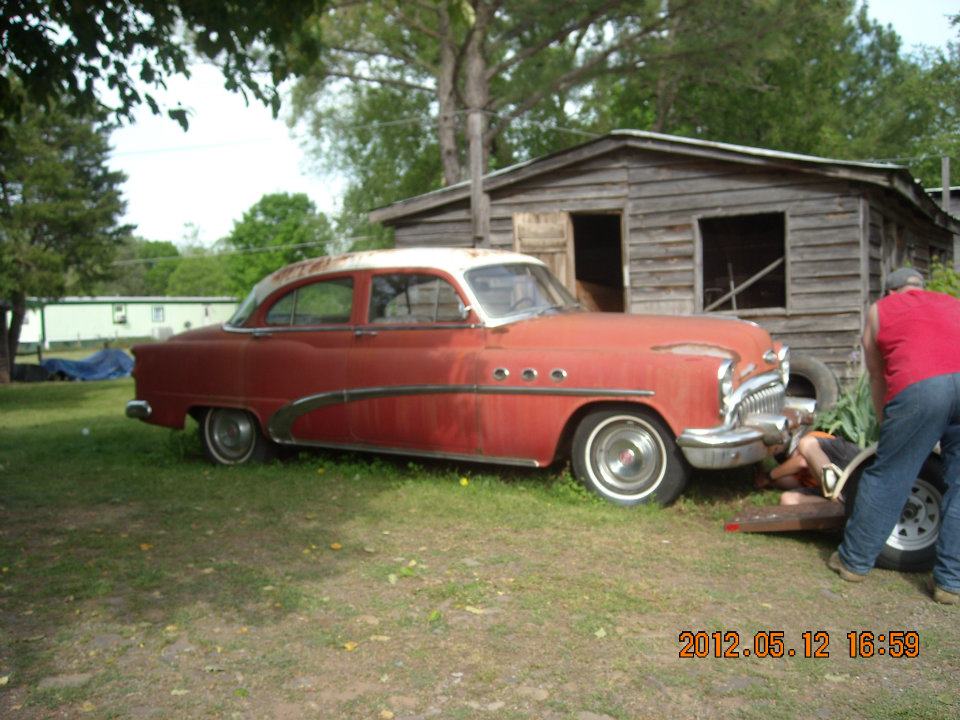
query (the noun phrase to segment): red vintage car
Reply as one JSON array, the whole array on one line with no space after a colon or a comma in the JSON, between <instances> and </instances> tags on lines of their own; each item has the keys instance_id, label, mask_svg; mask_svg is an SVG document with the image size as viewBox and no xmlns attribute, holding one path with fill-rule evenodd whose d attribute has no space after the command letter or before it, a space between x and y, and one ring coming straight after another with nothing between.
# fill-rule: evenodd
<instances>
[{"instance_id":1,"label":"red vintage car","mask_svg":"<svg viewBox=\"0 0 960 720\"><path fill-rule=\"evenodd\" d=\"M434 248L363 252L307 260L280 269L259 282L226 325L189 331L162 342L135 346L136 399L127 404L126 415L164 427L183 428L187 414L197 419L206 454L215 463L236 464L269 458L280 446L299 446L363 450L539 467L570 457L577 478L613 503L671 502L683 491L693 468L723 468L754 463L786 439L788 422L783 412L789 353L757 325L735 319L586 313L540 260L504 251Z\"/></svg>"}]
</instances>

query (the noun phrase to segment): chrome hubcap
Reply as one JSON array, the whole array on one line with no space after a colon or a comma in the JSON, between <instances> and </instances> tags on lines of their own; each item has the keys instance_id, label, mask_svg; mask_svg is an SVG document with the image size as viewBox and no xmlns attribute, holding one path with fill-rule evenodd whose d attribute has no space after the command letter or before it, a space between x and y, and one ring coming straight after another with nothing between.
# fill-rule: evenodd
<instances>
[{"instance_id":1,"label":"chrome hubcap","mask_svg":"<svg viewBox=\"0 0 960 720\"><path fill-rule=\"evenodd\" d=\"M236 461L244 459L252 447L255 437L255 431L249 416L242 411L222 409L213 411L213 416L210 422L210 438L217 452L228 461Z\"/></svg>"},{"instance_id":2,"label":"chrome hubcap","mask_svg":"<svg viewBox=\"0 0 960 720\"><path fill-rule=\"evenodd\" d=\"M896 549L908 551L923 549L935 543L938 537L940 524L940 505L942 496L933 485L919 478L915 484L901 514L900 520L886 543Z\"/></svg>"},{"instance_id":3,"label":"chrome hubcap","mask_svg":"<svg viewBox=\"0 0 960 720\"><path fill-rule=\"evenodd\" d=\"M591 465L598 480L613 494L634 498L652 491L659 483L665 471L665 449L655 430L642 421L631 416L620 416L611 418L594 430L590 454Z\"/></svg>"}]
</instances>

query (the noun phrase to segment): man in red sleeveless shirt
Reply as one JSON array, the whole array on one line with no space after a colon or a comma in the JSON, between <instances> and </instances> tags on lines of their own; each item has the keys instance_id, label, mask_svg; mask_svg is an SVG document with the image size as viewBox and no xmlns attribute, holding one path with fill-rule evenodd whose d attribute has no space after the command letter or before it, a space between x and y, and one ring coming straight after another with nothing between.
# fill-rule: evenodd
<instances>
[{"instance_id":1,"label":"man in red sleeveless shirt","mask_svg":"<svg viewBox=\"0 0 960 720\"><path fill-rule=\"evenodd\" d=\"M936 601L951 604L960 603L960 299L923 289L923 278L916 269L902 268L888 275L886 285L887 295L871 307L862 340L866 365L870 375L871 394L881 428L875 463L863 473L852 513L838 551L831 556L827 564L845 580L859 582L868 573L895 526L922 465L936 443L940 442L947 489L941 504L941 521L933 579L933 596Z\"/></svg>"}]
</instances>

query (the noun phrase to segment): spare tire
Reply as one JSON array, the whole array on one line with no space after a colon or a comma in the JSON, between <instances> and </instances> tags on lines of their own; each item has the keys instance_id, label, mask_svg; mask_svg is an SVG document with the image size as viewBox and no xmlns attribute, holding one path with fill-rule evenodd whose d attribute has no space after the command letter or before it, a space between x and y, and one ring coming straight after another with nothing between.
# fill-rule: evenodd
<instances>
[{"instance_id":1,"label":"spare tire","mask_svg":"<svg viewBox=\"0 0 960 720\"><path fill-rule=\"evenodd\" d=\"M788 397L806 398L816 400L816 406L818 410L825 410L833 407L839 398L840 390L838 379L834 373L826 364L811 356L801 355L790 355L790 377L786 393Z\"/></svg>"},{"instance_id":2,"label":"spare tire","mask_svg":"<svg viewBox=\"0 0 960 720\"><path fill-rule=\"evenodd\" d=\"M920 572L929 570L933 566L936 555L936 545L942 520L940 509L943 496L946 492L943 465L939 456L931 454L924 463L912 487L911 492L897 524L889 537L876 561L877 567L906 572ZM855 468L844 486L845 511L848 520L852 512L862 474L874 461L870 457Z\"/></svg>"}]
</instances>

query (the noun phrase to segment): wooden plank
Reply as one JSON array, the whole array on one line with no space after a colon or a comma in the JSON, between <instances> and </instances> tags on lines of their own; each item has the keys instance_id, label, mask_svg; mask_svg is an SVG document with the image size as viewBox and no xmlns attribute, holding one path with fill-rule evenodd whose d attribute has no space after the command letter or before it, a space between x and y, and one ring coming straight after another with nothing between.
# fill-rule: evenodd
<instances>
[{"instance_id":1,"label":"wooden plank","mask_svg":"<svg viewBox=\"0 0 960 720\"><path fill-rule=\"evenodd\" d=\"M692 293L693 283L693 274L692 269L679 271L660 270L650 271L635 269L631 268L631 287L642 286L646 287L663 285L676 286L689 285Z\"/></svg>"},{"instance_id":2,"label":"wooden plank","mask_svg":"<svg viewBox=\"0 0 960 720\"><path fill-rule=\"evenodd\" d=\"M804 530L820 530L840 528L845 524L845 505L839 502L824 501L822 502L788 506L773 506L752 508L739 513L728 521L723 528L728 532L780 532Z\"/></svg>"},{"instance_id":3,"label":"wooden plank","mask_svg":"<svg viewBox=\"0 0 960 720\"><path fill-rule=\"evenodd\" d=\"M625 201L625 196L607 198L603 197L595 198L588 197L574 198L530 198L522 202L515 202L501 203L492 209L497 217L502 217L519 212L569 212L573 213L582 212L621 212Z\"/></svg>"},{"instance_id":4,"label":"wooden plank","mask_svg":"<svg viewBox=\"0 0 960 720\"><path fill-rule=\"evenodd\" d=\"M830 260L808 260L796 261L793 265L795 276L808 275L816 275L824 278L847 275L854 276L859 274L860 263L859 258L855 257L850 259Z\"/></svg>"},{"instance_id":5,"label":"wooden plank","mask_svg":"<svg viewBox=\"0 0 960 720\"><path fill-rule=\"evenodd\" d=\"M791 262L810 261L823 260L821 261L833 260L860 259L859 247L851 241L832 245L819 245L809 246L801 244L793 243L790 250ZM824 291L829 292L830 288L824 287Z\"/></svg>"},{"instance_id":6,"label":"wooden plank","mask_svg":"<svg viewBox=\"0 0 960 720\"><path fill-rule=\"evenodd\" d=\"M630 305L630 313L635 314L655 314L678 315L689 315L695 312L693 296L688 298L672 300L664 299L647 300L645 301L633 299Z\"/></svg>"},{"instance_id":7,"label":"wooden plank","mask_svg":"<svg viewBox=\"0 0 960 720\"><path fill-rule=\"evenodd\" d=\"M781 332L787 330L798 332L814 332L821 328L834 329L856 329L860 328L859 319L859 312L854 310L848 310L844 312L839 312L827 310L815 310L805 313L799 313L788 315L772 316L768 321ZM782 321L783 326L779 325Z\"/></svg>"},{"instance_id":8,"label":"wooden plank","mask_svg":"<svg viewBox=\"0 0 960 720\"><path fill-rule=\"evenodd\" d=\"M834 228L799 229L794 227L793 219L791 216L789 239L791 246L814 246L833 245L847 243L859 249L860 241L860 233L857 227L847 225Z\"/></svg>"},{"instance_id":9,"label":"wooden plank","mask_svg":"<svg viewBox=\"0 0 960 720\"><path fill-rule=\"evenodd\" d=\"M525 192L538 191L548 188L569 189L576 191L583 187L613 185L623 186L624 190L628 181L628 173L626 168L622 166L608 165L592 169L585 169L580 167L572 168L550 175L542 175L524 182L511 186L509 193L501 191L504 197L514 196Z\"/></svg>"},{"instance_id":10,"label":"wooden plank","mask_svg":"<svg viewBox=\"0 0 960 720\"><path fill-rule=\"evenodd\" d=\"M742 187L726 185L721 187L701 189L695 181L671 195L663 195L653 199L637 194L635 186L630 185L630 199L663 206L674 200L684 202L686 206L708 206L717 205L729 207L754 202L753 197L757 196L759 202L765 202L772 196L787 201L804 198L816 197L822 199L834 197L841 197L846 190L834 182L820 178L804 178L804 182L789 182Z\"/></svg>"},{"instance_id":11,"label":"wooden plank","mask_svg":"<svg viewBox=\"0 0 960 720\"><path fill-rule=\"evenodd\" d=\"M800 197L786 202L776 197L766 199L752 198L752 202L726 208L726 214L746 214L787 211L789 218L794 218L807 206L822 209L825 201L835 200L837 196L826 195L822 196ZM640 210L631 212L631 219L635 227L641 228L680 224L688 222L700 215L708 215L702 209L686 207L670 207L664 208L633 202L630 207ZM712 206L709 210L719 212L724 206Z\"/></svg>"},{"instance_id":12,"label":"wooden plank","mask_svg":"<svg viewBox=\"0 0 960 720\"><path fill-rule=\"evenodd\" d=\"M694 249L692 241L688 241L681 243L677 243L654 245L645 245L629 244L631 259L649 259L672 258L672 257L693 259L694 255Z\"/></svg>"},{"instance_id":13,"label":"wooden plank","mask_svg":"<svg viewBox=\"0 0 960 720\"><path fill-rule=\"evenodd\" d=\"M730 193L740 191L754 192L769 188L787 188L814 185L829 187L837 194L849 193L847 183L840 181L832 181L798 174L788 175L742 171L717 174L713 173L674 179L661 179L651 182L638 182L631 176L630 194L631 198L650 202L660 198L696 193L702 194L719 193Z\"/></svg>"},{"instance_id":14,"label":"wooden plank","mask_svg":"<svg viewBox=\"0 0 960 720\"><path fill-rule=\"evenodd\" d=\"M796 312L804 312L805 310L816 309L842 308L846 309L859 308L859 291L831 294L795 294L792 298L792 309Z\"/></svg>"}]
</instances>

